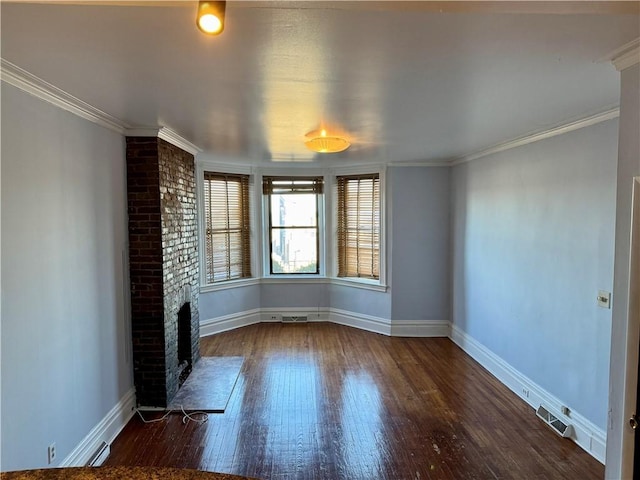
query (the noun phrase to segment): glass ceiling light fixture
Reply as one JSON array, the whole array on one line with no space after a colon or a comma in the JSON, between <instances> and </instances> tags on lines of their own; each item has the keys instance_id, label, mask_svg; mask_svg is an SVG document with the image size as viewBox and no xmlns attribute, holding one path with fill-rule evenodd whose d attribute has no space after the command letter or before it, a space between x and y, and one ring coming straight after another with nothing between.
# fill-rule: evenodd
<instances>
[{"instance_id":1,"label":"glass ceiling light fixture","mask_svg":"<svg viewBox=\"0 0 640 480\"><path fill-rule=\"evenodd\" d=\"M226 5L226 1L199 1L197 14L196 23L200 31L209 35L218 35L224 30L224 26Z\"/></svg>"},{"instance_id":2,"label":"glass ceiling light fixture","mask_svg":"<svg viewBox=\"0 0 640 480\"><path fill-rule=\"evenodd\" d=\"M345 138L338 135L328 134L325 129L316 130L316 131L309 132L306 136L307 139L304 144L311 150L318 153L336 153L341 152L350 147L351 143Z\"/></svg>"}]
</instances>

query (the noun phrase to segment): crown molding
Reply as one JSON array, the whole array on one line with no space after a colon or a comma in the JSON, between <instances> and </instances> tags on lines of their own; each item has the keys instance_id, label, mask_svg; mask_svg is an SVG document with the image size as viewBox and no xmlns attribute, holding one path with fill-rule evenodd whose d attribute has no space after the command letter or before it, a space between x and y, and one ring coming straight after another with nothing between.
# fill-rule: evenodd
<instances>
[{"instance_id":1,"label":"crown molding","mask_svg":"<svg viewBox=\"0 0 640 480\"><path fill-rule=\"evenodd\" d=\"M477 152L455 158L449 161L449 165L456 165L485 157L500 152L546 139L590 126L619 117L620 111L619 107L615 107L579 120L559 125L544 131L535 133L499 144Z\"/></svg>"},{"instance_id":2,"label":"crown molding","mask_svg":"<svg viewBox=\"0 0 640 480\"><path fill-rule=\"evenodd\" d=\"M161 127L159 130L158 137L188 152L195 156L197 154L203 150L201 149L181 136L179 134L167 127Z\"/></svg>"},{"instance_id":3,"label":"crown molding","mask_svg":"<svg viewBox=\"0 0 640 480\"><path fill-rule=\"evenodd\" d=\"M4 59L0 59L0 76L1 80L27 93L89 121L121 134L132 136L152 136L160 138L194 155L202 151L198 147L167 127L146 128L134 128L122 121L96 108Z\"/></svg>"},{"instance_id":4,"label":"crown molding","mask_svg":"<svg viewBox=\"0 0 640 480\"><path fill-rule=\"evenodd\" d=\"M27 93L87 120L121 134L128 128L128 125L116 118L67 93L60 89L10 62L1 58L0 68L1 80Z\"/></svg>"},{"instance_id":5,"label":"crown molding","mask_svg":"<svg viewBox=\"0 0 640 480\"><path fill-rule=\"evenodd\" d=\"M160 127L136 127L134 128L129 128L124 131L125 136L130 137L159 137Z\"/></svg>"},{"instance_id":6,"label":"crown molding","mask_svg":"<svg viewBox=\"0 0 640 480\"><path fill-rule=\"evenodd\" d=\"M201 149L181 136L171 129L167 127L157 127L153 128L130 128L125 131L124 134L129 137L156 137L166 141L171 144L195 156L203 150Z\"/></svg>"},{"instance_id":7,"label":"crown molding","mask_svg":"<svg viewBox=\"0 0 640 480\"><path fill-rule=\"evenodd\" d=\"M390 162L386 165L391 168L412 167L448 167L452 164L447 160L427 160L423 161L410 161Z\"/></svg>"},{"instance_id":8,"label":"crown molding","mask_svg":"<svg viewBox=\"0 0 640 480\"><path fill-rule=\"evenodd\" d=\"M619 72L634 65L640 63L640 37L639 37L611 52L602 60L605 61L610 61Z\"/></svg>"}]
</instances>

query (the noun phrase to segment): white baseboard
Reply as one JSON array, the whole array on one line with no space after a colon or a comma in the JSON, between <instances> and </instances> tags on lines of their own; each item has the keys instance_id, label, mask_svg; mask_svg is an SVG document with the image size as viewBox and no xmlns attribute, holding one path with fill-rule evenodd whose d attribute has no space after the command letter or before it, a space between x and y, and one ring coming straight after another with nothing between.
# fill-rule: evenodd
<instances>
[{"instance_id":1,"label":"white baseboard","mask_svg":"<svg viewBox=\"0 0 640 480\"><path fill-rule=\"evenodd\" d=\"M450 337L450 322L447 320L393 320L391 323L391 336L402 337Z\"/></svg>"},{"instance_id":2,"label":"white baseboard","mask_svg":"<svg viewBox=\"0 0 640 480\"><path fill-rule=\"evenodd\" d=\"M358 328L363 330L390 336L391 334L391 320L373 316L356 313L332 308L329 312L329 321L338 324Z\"/></svg>"},{"instance_id":3,"label":"white baseboard","mask_svg":"<svg viewBox=\"0 0 640 480\"><path fill-rule=\"evenodd\" d=\"M309 322L324 322L329 321L329 310L326 308L317 308L285 307L280 308L263 308L260 310L261 314L261 322L280 322L283 315L294 316L307 316Z\"/></svg>"},{"instance_id":4,"label":"white baseboard","mask_svg":"<svg viewBox=\"0 0 640 480\"><path fill-rule=\"evenodd\" d=\"M254 309L246 311L206 320L200 322L200 337L208 336L220 333L261 322L261 309Z\"/></svg>"},{"instance_id":5,"label":"white baseboard","mask_svg":"<svg viewBox=\"0 0 640 480\"><path fill-rule=\"evenodd\" d=\"M90 459L104 441L109 446L126 425L135 413L136 400L135 389L131 388L119 401L60 464L60 467L76 467L85 466Z\"/></svg>"},{"instance_id":6,"label":"white baseboard","mask_svg":"<svg viewBox=\"0 0 640 480\"><path fill-rule=\"evenodd\" d=\"M410 337L448 337L450 333L450 323L446 320L391 320L379 317L344 310L329 308L274 307L250 310L203 321L200 324L200 336L203 337L262 322L280 322L283 315L296 316L307 316L309 322L331 322L389 336Z\"/></svg>"},{"instance_id":7,"label":"white baseboard","mask_svg":"<svg viewBox=\"0 0 640 480\"><path fill-rule=\"evenodd\" d=\"M564 422L573 426L573 432L570 438L582 448L603 464L605 460L606 444L606 432L598 427L578 413L572 410L568 416L561 413L561 407L566 404L514 368L505 361L456 326L452 324L450 339L506 386L535 409L541 404Z\"/></svg>"}]
</instances>

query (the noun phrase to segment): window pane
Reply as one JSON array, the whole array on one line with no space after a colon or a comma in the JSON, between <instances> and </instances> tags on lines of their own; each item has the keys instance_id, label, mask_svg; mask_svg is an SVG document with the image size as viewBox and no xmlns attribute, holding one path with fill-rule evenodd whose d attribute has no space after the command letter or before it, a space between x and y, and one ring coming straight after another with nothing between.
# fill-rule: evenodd
<instances>
[{"instance_id":1,"label":"window pane","mask_svg":"<svg viewBox=\"0 0 640 480\"><path fill-rule=\"evenodd\" d=\"M317 256L317 228L273 228L271 234L272 242L271 246L272 258L272 273L318 273Z\"/></svg>"},{"instance_id":2,"label":"window pane","mask_svg":"<svg viewBox=\"0 0 640 480\"><path fill-rule=\"evenodd\" d=\"M270 248L271 274L280 274L319 273L318 256L319 235L318 220L318 199L323 190L323 177L263 177L263 194L268 195L270 222Z\"/></svg>"},{"instance_id":3,"label":"window pane","mask_svg":"<svg viewBox=\"0 0 640 480\"><path fill-rule=\"evenodd\" d=\"M289 194L287 195L271 194L271 226L290 226L317 227L317 194Z\"/></svg>"}]
</instances>

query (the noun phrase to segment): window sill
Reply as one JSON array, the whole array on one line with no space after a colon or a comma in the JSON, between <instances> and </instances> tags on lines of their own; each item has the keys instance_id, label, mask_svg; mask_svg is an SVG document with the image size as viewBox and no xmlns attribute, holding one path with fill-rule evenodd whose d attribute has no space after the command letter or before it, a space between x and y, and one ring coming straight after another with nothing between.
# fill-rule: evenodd
<instances>
[{"instance_id":1,"label":"window sill","mask_svg":"<svg viewBox=\"0 0 640 480\"><path fill-rule=\"evenodd\" d=\"M362 279L349 279L340 277L342 278L330 278L331 284L336 285L362 289L380 292L387 292L388 286L373 281Z\"/></svg>"},{"instance_id":2,"label":"window sill","mask_svg":"<svg viewBox=\"0 0 640 480\"><path fill-rule=\"evenodd\" d=\"M259 285L262 279L253 277L253 278L234 280L227 281L214 284L210 284L200 287L200 293L204 293L230 289L244 287L252 285Z\"/></svg>"},{"instance_id":3,"label":"window sill","mask_svg":"<svg viewBox=\"0 0 640 480\"><path fill-rule=\"evenodd\" d=\"M285 275L275 275L263 277L261 280L261 283L269 284L288 283L294 283L319 284L328 283L329 279L323 276L312 274L307 275L303 274L289 275L283 274Z\"/></svg>"},{"instance_id":4,"label":"window sill","mask_svg":"<svg viewBox=\"0 0 640 480\"><path fill-rule=\"evenodd\" d=\"M283 275L281 276L272 276L228 281L215 284L210 284L200 288L200 293L205 293L263 284L289 284L293 283L300 284L329 284L385 293L389 287L372 281L364 280L328 277L313 275Z\"/></svg>"}]
</instances>

